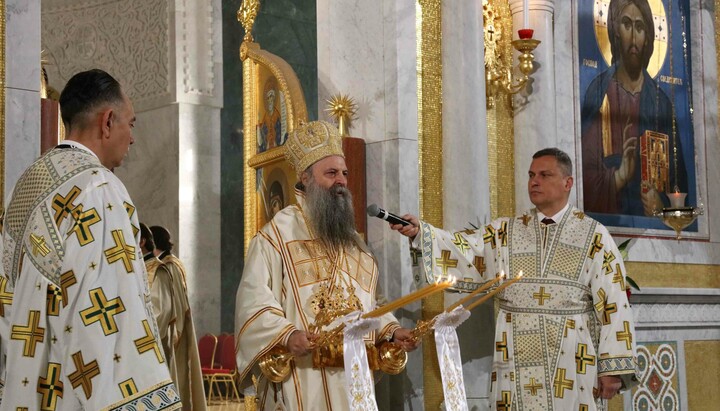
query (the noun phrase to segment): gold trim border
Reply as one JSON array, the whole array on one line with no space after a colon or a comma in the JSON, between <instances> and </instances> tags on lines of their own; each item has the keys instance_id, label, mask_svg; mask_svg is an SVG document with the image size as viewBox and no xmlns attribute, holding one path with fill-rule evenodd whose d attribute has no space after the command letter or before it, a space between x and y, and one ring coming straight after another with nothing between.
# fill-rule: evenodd
<instances>
[{"instance_id":1,"label":"gold trim border","mask_svg":"<svg viewBox=\"0 0 720 411\"><path fill-rule=\"evenodd\" d=\"M419 0L416 4L417 66L417 88L418 104L419 210L421 219L437 226L443 226L443 186L442 111L442 0ZM439 409L444 397L434 338L429 336L424 338L422 346L423 360L424 409L429 410ZM429 320L444 310L444 293L438 293L422 301L422 319Z\"/></svg>"}]
</instances>

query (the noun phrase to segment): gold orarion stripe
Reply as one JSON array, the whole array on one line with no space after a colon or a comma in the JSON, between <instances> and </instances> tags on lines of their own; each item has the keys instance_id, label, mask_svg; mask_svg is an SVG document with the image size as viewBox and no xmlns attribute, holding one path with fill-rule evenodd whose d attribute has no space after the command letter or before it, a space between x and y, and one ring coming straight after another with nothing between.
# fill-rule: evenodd
<instances>
[{"instance_id":1,"label":"gold orarion stripe","mask_svg":"<svg viewBox=\"0 0 720 411\"><path fill-rule=\"evenodd\" d=\"M437 226L443 226L442 123L442 49L441 0L419 0L416 9L417 59L418 129L419 169L419 202L421 219ZM426 336L423 343L424 409L437 410L444 398L434 339ZM423 300L422 305L422 318L428 321L444 309L444 297L441 292Z\"/></svg>"}]
</instances>

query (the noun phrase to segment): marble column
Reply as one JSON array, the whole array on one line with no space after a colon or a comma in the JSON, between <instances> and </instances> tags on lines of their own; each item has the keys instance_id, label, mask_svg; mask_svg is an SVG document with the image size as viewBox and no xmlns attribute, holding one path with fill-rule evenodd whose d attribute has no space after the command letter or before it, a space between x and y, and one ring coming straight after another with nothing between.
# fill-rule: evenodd
<instances>
[{"instance_id":1,"label":"marble column","mask_svg":"<svg viewBox=\"0 0 720 411\"><path fill-rule=\"evenodd\" d=\"M171 232L175 246L173 251L185 264L188 270L188 291L197 333L220 332L220 112L222 105L221 0L194 2L186 0L122 0L94 3L77 0L43 4L42 17L43 46L53 64L48 66L51 84L59 90L73 73L95 67L104 69L117 78L132 101L136 112L135 142L123 165L116 170L135 203L140 220L149 225L162 225Z\"/></svg>"},{"instance_id":2,"label":"marble column","mask_svg":"<svg viewBox=\"0 0 720 411\"><path fill-rule=\"evenodd\" d=\"M554 147L558 145L556 123L556 102L554 56L554 31L553 18L555 7L555 0L528 0L529 8L529 28L534 30L534 38L542 41L534 52L535 60L532 78L524 92L514 98L515 110L515 186L516 210L520 212L532 207L527 194L527 171L533 154L544 147ZM509 0L510 8L513 18L513 27L517 29L524 25L523 6L525 0ZM517 39L517 30L514 30L513 39ZM517 63L517 52L515 54L515 63Z\"/></svg>"},{"instance_id":3,"label":"marble column","mask_svg":"<svg viewBox=\"0 0 720 411\"><path fill-rule=\"evenodd\" d=\"M6 21L5 46L5 152L4 165L5 191L2 198L7 200L15 184L22 173L40 154L40 44L41 4L40 0L5 0L5 17Z\"/></svg>"},{"instance_id":4,"label":"marble column","mask_svg":"<svg viewBox=\"0 0 720 411\"><path fill-rule=\"evenodd\" d=\"M485 85L483 19L482 0L442 3L443 101L443 205L444 227L452 231L470 228L470 224L480 227L490 222L490 207ZM492 304L475 309L471 317L458 330L466 391L469 409L484 408L488 396L489 378L491 371L494 322ZM446 307L458 300L463 295L445 293ZM476 330L487 330L481 334Z\"/></svg>"}]
</instances>

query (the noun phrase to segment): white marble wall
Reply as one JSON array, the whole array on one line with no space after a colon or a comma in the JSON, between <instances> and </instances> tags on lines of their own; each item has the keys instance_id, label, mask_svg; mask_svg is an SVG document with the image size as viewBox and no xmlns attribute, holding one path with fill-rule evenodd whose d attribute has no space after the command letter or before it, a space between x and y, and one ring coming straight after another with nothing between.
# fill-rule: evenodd
<instances>
[{"instance_id":1,"label":"white marble wall","mask_svg":"<svg viewBox=\"0 0 720 411\"><path fill-rule=\"evenodd\" d=\"M6 0L5 5L6 10L5 61L6 68L5 89L5 193L0 193L7 200L17 180L23 172L40 154L40 0Z\"/></svg>"},{"instance_id":2,"label":"white marble wall","mask_svg":"<svg viewBox=\"0 0 720 411\"><path fill-rule=\"evenodd\" d=\"M124 164L115 171L126 186L136 205L141 220L149 225L162 225L168 228L176 245L174 251L187 266L189 296L198 335L220 331L220 118L222 104L221 1L199 2L188 0L121 0L91 3L85 1L43 0L43 45L54 64L49 69L52 84L59 90L72 73L94 67L103 68L117 77L134 103L138 121L135 130L136 142ZM125 33L125 37L116 38L116 32Z\"/></svg>"},{"instance_id":3,"label":"white marble wall","mask_svg":"<svg viewBox=\"0 0 720 411\"><path fill-rule=\"evenodd\" d=\"M542 42L534 51L534 70L525 90L514 97L513 102L515 109L515 189L516 211L520 212L532 207L527 192L527 172L534 152L547 147L559 147L558 135L555 122L556 114L556 75L555 46L554 37L558 27L552 19L555 8L555 0L528 0L529 10L529 28L534 30L534 38ZM524 23L523 8L524 0L509 0L510 8L513 18L513 27L520 28ZM518 38L517 30L514 31L513 40ZM518 52L515 52L514 61L516 65Z\"/></svg>"}]
</instances>

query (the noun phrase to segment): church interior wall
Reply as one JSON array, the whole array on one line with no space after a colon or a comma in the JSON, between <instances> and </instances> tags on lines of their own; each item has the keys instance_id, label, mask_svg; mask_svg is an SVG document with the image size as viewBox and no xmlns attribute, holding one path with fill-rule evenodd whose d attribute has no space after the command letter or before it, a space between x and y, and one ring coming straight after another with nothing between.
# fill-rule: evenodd
<instances>
[{"instance_id":1,"label":"church interior wall","mask_svg":"<svg viewBox=\"0 0 720 411\"><path fill-rule=\"evenodd\" d=\"M7 0L5 6L6 30L5 37L5 120L4 176L5 180L3 199L8 198L15 183L25 169L39 156L40 112L39 100L40 96L40 64L38 53L40 46L40 0Z\"/></svg>"}]
</instances>

